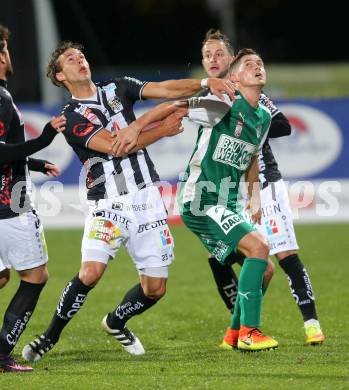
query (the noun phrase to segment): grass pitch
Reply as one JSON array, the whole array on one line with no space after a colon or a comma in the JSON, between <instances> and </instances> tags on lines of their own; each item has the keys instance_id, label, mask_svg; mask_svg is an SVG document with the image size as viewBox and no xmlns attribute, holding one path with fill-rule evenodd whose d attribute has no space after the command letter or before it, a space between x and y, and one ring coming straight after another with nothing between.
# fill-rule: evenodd
<instances>
[{"instance_id":1,"label":"grass pitch","mask_svg":"<svg viewBox=\"0 0 349 390\"><path fill-rule=\"evenodd\" d=\"M184 227L172 228L176 243L176 260L171 267L167 296L149 311L131 320L128 325L140 338L146 350L146 354L138 357L130 356L111 338L100 329L100 322L104 315L118 303L126 291L137 282L137 274L130 259L123 250L109 266L102 280L90 294L83 308L63 332L60 342L40 361L34 364L35 372L28 374L0 374L0 389L186 389L251 389L255 390L284 389L349 389L348 305L349 289L348 277L349 225L311 225L296 227L301 257L309 272L316 295L319 318L327 339L324 345L316 347L303 347L304 336L300 314L289 292L287 279L279 266L265 298L263 313L263 330L272 335L279 341L279 350L257 353L240 353L236 351L223 351L218 348L229 320L229 315L218 295L208 265L206 252L197 239ZM15 356L19 357L23 346L47 327L63 287L78 271L80 263L80 249L81 231L50 231L46 232L50 258L49 266L50 279L42 294L36 310L26 330L15 349ZM1 317L18 284L18 277L13 272L12 280L0 293L0 313Z\"/></svg>"}]
</instances>

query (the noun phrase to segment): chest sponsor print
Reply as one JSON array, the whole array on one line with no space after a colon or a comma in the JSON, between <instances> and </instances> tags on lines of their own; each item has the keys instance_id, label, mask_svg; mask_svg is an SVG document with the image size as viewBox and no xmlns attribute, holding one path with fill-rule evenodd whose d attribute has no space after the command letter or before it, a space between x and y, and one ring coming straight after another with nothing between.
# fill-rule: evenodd
<instances>
[{"instance_id":1,"label":"chest sponsor print","mask_svg":"<svg viewBox=\"0 0 349 390\"><path fill-rule=\"evenodd\" d=\"M227 135L223 133L220 137L212 157L213 160L225 164L232 166L242 171L244 171L248 168L253 157L256 153L257 147L254 145L246 142Z\"/></svg>"}]
</instances>

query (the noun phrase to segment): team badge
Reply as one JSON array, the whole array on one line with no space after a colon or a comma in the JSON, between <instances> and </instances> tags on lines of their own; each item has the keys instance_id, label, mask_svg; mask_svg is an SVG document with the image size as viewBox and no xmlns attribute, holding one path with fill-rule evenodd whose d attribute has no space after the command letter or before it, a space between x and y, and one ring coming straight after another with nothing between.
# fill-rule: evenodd
<instances>
[{"instance_id":1,"label":"team badge","mask_svg":"<svg viewBox=\"0 0 349 390\"><path fill-rule=\"evenodd\" d=\"M123 108L123 106L120 99L115 96L112 97L112 98L108 100L108 104L112 110L116 113L120 112Z\"/></svg>"},{"instance_id":2,"label":"team badge","mask_svg":"<svg viewBox=\"0 0 349 390\"><path fill-rule=\"evenodd\" d=\"M236 137L240 137L243 128L244 122L244 116L240 111L239 115L241 119L238 119L236 127L234 132L234 136Z\"/></svg>"}]
</instances>

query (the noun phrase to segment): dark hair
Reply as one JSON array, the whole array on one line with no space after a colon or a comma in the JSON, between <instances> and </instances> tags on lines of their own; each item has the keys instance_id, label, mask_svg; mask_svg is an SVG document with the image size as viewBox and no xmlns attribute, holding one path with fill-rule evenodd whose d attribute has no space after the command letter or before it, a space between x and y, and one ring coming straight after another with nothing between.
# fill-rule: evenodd
<instances>
[{"instance_id":1,"label":"dark hair","mask_svg":"<svg viewBox=\"0 0 349 390\"><path fill-rule=\"evenodd\" d=\"M247 55L256 55L260 57L260 55L254 50L250 48L242 48L244 49L240 49L239 51L232 62L230 66L229 71L232 72L234 68L238 65L243 57Z\"/></svg>"},{"instance_id":2,"label":"dark hair","mask_svg":"<svg viewBox=\"0 0 349 390\"><path fill-rule=\"evenodd\" d=\"M9 38L10 34L10 32L8 28L2 25L0 25L0 52L3 52L5 46L5 42L7 42Z\"/></svg>"},{"instance_id":3,"label":"dark hair","mask_svg":"<svg viewBox=\"0 0 349 390\"><path fill-rule=\"evenodd\" d=\"M59 73L62 69L59 63L58 58L67 50L71 48L77 49L78 50L83 51L83 45L69 41L64 41L60 43L59 44L52 53L48 64L46 70L46 76L50 79L53 84L59 87L64 87L64 84L56 79L56 73Z\"/></svg>"},{"instance_id":4,"label":"dark hair","mask_svg":"<svg viewBox=\"0 0 349 390\"><path fill-rule=\"evenodd\" d=\"M218 29L216 30L212 28L207 31L204 39L202 43L202 48L201 46L202 49L207 42L207 41L212 40L217 40L223 42L228 50L229 54L234 57L234 49L232 44L228 37L224 34Z\"/></svg>"}]
</instances>

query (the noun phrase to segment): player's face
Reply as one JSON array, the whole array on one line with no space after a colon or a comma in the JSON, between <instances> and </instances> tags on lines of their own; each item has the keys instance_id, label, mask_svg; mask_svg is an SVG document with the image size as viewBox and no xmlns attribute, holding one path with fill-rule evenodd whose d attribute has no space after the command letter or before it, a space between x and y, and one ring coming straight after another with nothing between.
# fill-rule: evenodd
<instances>
[{"instance_id":1,"label":"player's face","mask_svg":"<svg viewBox=\"0 0 349 390\"><path fill-rule=\"evenodd\" d=\"M219 40L208 40L205 44L202 49L202 64L205 70L209 77L226 78L228 75L229 66L233 59L234 58L230 55L225 43Z\"/></svg>"},{"instance_id":2,"label":"player's face","mask_svg":"<svg viewBox=\"0 0 349 390\"><path fill-rule=\"evenodd\" d=\"M12 75L13 73L13 69L9 52L8 50L7 41L5 41L4 48L2 52L0 54L1 54L4 66L5 74L6 78Z\"/></svg>"},{"instance_id":3,"label":"player's face","mask_svg":"<svg viewBox=\"0 0 349 390\"><path fill-rule=\"evenodd\" d=\"M236 73L239 83L244 86L259 86L263 87L266 82L266 73L263 62L259 56L255 55L247 55L242 57L241 61L239 65Z\"/></svg>"},{"instance_id":4,"label":"player's face","mask_svg":"<svg viewBox=\"0 0 349 390\"><path fill-rule=\"evenodd\" d=\"M89 65L84 55L80 50L73 48L68 48L64 53L59 56L58 61L61 68L61 72L57 73L56 76L57 80L66 82L69 84L74 84L83 83L91 80L91 74Z\"/></svg>"}]
</instances>

